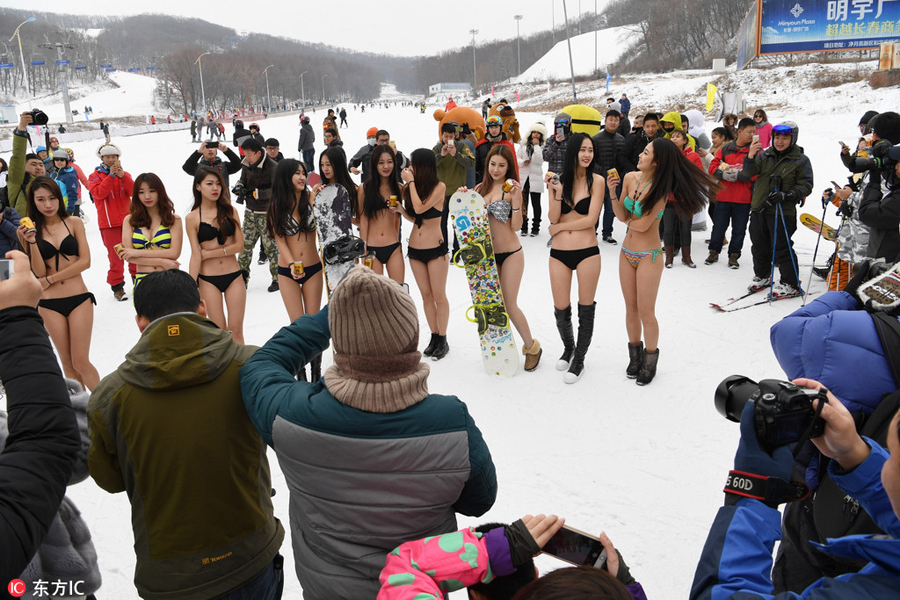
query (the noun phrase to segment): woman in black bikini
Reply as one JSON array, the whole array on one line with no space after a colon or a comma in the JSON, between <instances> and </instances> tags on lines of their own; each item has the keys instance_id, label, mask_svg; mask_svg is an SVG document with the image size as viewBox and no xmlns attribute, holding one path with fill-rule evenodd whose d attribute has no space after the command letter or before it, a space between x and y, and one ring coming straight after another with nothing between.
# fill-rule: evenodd
<instances>
[{"instance_id":1,"label":"woman in black bikini","mask_svg":"<svg viewBox=\"0 0 900 600\"><path fill-rule=\"evenodd\" d=\"M361 238L366 242L368 250L374 254L373 271L382 275L386 266L390 278L399 283L403 283L405 275L405 265L399 240L401 219L398 213L390 212L388 206L390 196L400 197L400 184L395 173L395 153L389 145L379 145L374 148L369 169L370 177L359 187L356 212L359 216Z\"/></svg>"},{"instance_id":2,"label":"woman in black bikini","mask_svg":"<svg viewBox=\"0 0 900 600\"><path fill-rule=\"evenodd\" d=\"M219 171L208 167L200 167L195 174L193 188L194 201L191 212L186 217L186 229L192 251L189 272L198 283L201 297L206 303L208 317L220 328L231 332L236 342L243 343L243 323L246 300L246 289L236 257L243 249L244 240L238 216L228 198L223 177ZM225 313L227 306L227 321Z\"/></svg>"},{"instance_id":3,"label":"woman in black bikini","mask_svg":"<svg viewBox=\"0 0 900 600\"><path fill-rule=\"evenodd\" d=\"M60 357L65 375L78 381L89 390L94 390L100 380L99 373L89 359L93 320L93 307L96 303L94 296L88 291L81 275L90 265L90 253L82 220L68 215L60 189L51 177L42 176L35 179L26 192L28 217L34 222L34 231L22 225L18 228L19 241L30 257L32 270L39 279L44 291L38 307L41 316Z\"/></svg>"},{"instance_id":4,"label":"woman in black bikini","mask_svg":"<svg viewBox=\"0 0 900 600\"><path fill-rule=\"evenodd\" d=\"M423 300L423 308L432 338L422 354L438 361L450 351L446 336L449 317L449 303L446 293L446 284L449 266L447 241L443 238L441 219L446 191L445 184L438 180L435 154L429 149L419 148L410 155L410 166L402 170L401 177L407 184L401 193L406 205L388 208L399 213L415 224L408 242L408 259Z\"/></svg>"},{"instance_id":5,"label":"woman in black bikini","mask_svg":"<svg viewBox=\"0 0 900 600\"><path fill-rule=\"evenodd\" d=\"M280 279L279 289L291 322L305 314L314 314L320 310L323 288L322 264L317 249L316 223L312 208L312 198L306 186L308 173L305 164L293 159L283 159L276 169L267 219L270 237L275 240L279 251L277 271ZM321 374L321 354L310 361L310 381L317 381ZM302 262L302 275L295 271L292 266L298 261ZM302 380L306 380L305 366L297 373L302 375Z\"/></svg>"},{"instance_id":6,"label":"woman in black bikini","mask_svg":"<svg viewBox=\"0 0 900 600\"><path fill-rule=\"evenodd\" d=\"M596 304L594 300L601 270L601 261L595 228L604 200L604 178L594 173L594 146L590 137L582 133L572 134L567 144L563 172L558 183L554 183L549 172L546 177L550 196L549 219L551 223L549 233L553 236L549 264L550 279L557 327L564 345L564 351L557 364L557 370L566 370L565 383L574 383L580 379L584 371L584 359L592 338ZM576 343L572 327L571 288L573 272L578 274L578 338Z\"/></svg>"},{"instance_id":7,"label":"woman in black bikini","mask_svg":"<svg viewBox=\"0 0 900 600\"><path fill-rule=\"evenodd\" d=\"M611 178L607 181L616 218L628 224L628 231L622 245L619 266L620 283L626 306L626 329L628 336L629 363L626 369L626 377L635 378L638 385L647 385L655 376L659 354L658 344L659 326L655 314L655 305L664 264L663 259L657 260L663 251L659 235L659 221L665 212L667 200L673 199L677 215L688 217L701 210L717 185L713 179L692 164L670 139L655 139L639 155L637 170L625 175L621 199L615 196L619 178Z\"/></svg>"},{"instance_id":8,"label":"woman in black bikini","mask_svg":"<svg viewBox=\"0 0 900 600\"><path fill-rule=\"evenodd\" d=\"M532 371L537 367L542 353L540 343L531 336L531 331L525 316L516 303L525 267L524 253L516 232L521 229L523 218L523 192L517 177L514 154L506 145L494 144L485 159L485 178L475 189L486 200L492 243L506 312L523 340L523 353L525 357L525 371ZM510 192L503 192L503 186L506 181L515 182Z\"/></svg>"}]
</instances>

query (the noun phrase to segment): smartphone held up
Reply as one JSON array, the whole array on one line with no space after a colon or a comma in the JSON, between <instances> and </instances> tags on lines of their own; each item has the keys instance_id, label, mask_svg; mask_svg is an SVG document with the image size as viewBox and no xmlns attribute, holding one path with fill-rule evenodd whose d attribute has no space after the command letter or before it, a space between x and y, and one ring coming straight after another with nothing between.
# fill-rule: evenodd
<instances>
[{"instance_id":1,"label":"smartphone held up","mask_svg":"<svg viewBox=\"0 0 900 600\"><path fill-rule=\"evenodd\" d=\"M577 566L590 566L602 568L606 562L607 554L600 539L596 537L565 525L543 546L542 551L564 561Z\"/></svg>"}]
</instances>

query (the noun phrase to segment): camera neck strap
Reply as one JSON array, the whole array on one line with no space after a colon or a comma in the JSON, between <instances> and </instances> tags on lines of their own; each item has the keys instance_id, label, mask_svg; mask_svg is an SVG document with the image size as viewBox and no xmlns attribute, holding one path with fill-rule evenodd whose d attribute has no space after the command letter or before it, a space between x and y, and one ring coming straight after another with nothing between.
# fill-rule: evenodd
<instances>
[{"instance_id":1,"label":"camera neck strap","mask_svg":"<svg viewBox=\"0 0 900 600\"><path fill-rule=\"evenodd\" d=\"M743 471L731 470L723 490L726 495L726 504L733 504L743 497L756 499L774 508L783 503L804 500L810 495L810 489L804 482L798 481L789 482L779 478L763 476L749 473Z\"/></svg>"}]
</instances>

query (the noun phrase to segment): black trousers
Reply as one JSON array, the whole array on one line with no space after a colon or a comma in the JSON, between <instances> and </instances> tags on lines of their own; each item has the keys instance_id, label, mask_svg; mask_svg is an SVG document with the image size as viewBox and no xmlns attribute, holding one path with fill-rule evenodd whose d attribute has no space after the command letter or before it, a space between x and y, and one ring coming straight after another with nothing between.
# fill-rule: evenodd
<instances>
[{"instance_id":1,"label":"black trousers","mask_svg":"<svg viewBox=\"0 0 900 600\"><path fill-rule=\"evenodd\" d=\"M523 187L523 218L522 231L526 232L528 228L527 226L528 220L528 200L530 195L532 218L532 230L538 232L540 228L542 214L541 199L542 195L540 191L536 192L530 191L530 176L526 181Z\"/></svg>"},{"instance_id":2,"label":"black trousers","mask_svg":"<svg viewBox=\"0 0 900 600\"><path fill-rule=\"evenodd\" d=\"M758 277L768 277L772 267L772 258L773 240L775 245L775 263L780 272L780 281L799 289L799 284L795 270L797 263L797 258L793 248L792 236L796 229L796 215L784 215L787 233L785 238L785 228L780 217L776 219L776 214L764 212L752 212L750 218L749 232L750 234L754 273Z\"/></svg>"}]
</instances>

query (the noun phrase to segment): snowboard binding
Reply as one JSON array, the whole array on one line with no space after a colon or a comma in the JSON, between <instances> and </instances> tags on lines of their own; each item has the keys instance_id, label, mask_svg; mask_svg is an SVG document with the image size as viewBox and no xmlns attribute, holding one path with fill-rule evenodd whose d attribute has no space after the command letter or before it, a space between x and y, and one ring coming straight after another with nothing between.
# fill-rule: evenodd
<instances>
[{"instance_id":1,"label":"snowboard binding","mask_svg":"<svg viewBox=\"0 0 900 600\"><path fill-rule=\"evenodd\" d=\"M493 249L490 239L485 239L484 243L473 242L472 244L460 247L454 255L453 260L454 264L461 267L476 265L484 260L493 254ZM457 260L457 258L461 259L462 265Z\"/></svg>"},{"instance_id":2,"label":"snowboard binding","mask_svg":"<svg viewBox=\"0 0 900 600\"><path fill-rule=\"evenodd\" d=\"M466 317L470 322L477 323L479 335L484 334L488 326L492 325L503 328L509 326L509 317L501 304L473 304L466 312ZM475 318L471 317L470 313L474 310Z\"/></svg>"},{"instance_id":3,"label":"snowboard binding","mask_svg":"<svg viewBox=\"0 0 900 600\"><path fill-rule=\"evenodd\" d=\"M362 239L352 235L344 235L333 242L326 245L322 250L323 261L327 264L330 265L352 261L365 255L367 251L366 244Z\"/></svg>"}]
</instances>

